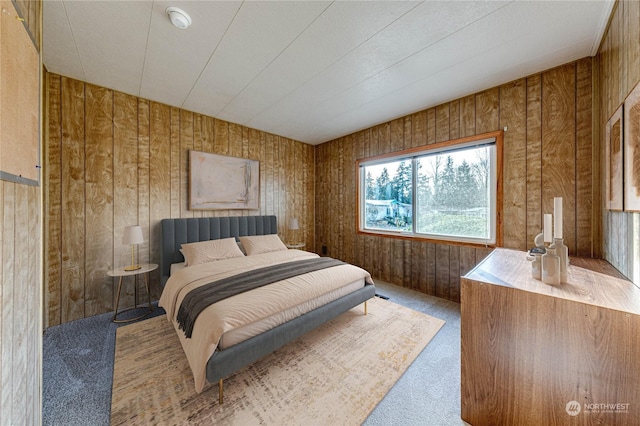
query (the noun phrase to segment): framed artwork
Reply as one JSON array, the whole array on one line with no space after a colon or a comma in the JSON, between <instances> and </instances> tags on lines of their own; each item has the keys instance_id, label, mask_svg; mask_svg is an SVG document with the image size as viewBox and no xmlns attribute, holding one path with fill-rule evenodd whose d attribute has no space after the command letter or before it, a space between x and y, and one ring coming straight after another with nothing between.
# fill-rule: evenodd
<instances>
[{"instance_id":1,"label":"framed artwork","mask_svg":"<svg viewBox=\"0 0 640 426\"><path fill-rule=\"evenodd\" d=\"M637 212L640 211L640 83L638 83L634 89L629 95L625 101L624 108L624 210Z\"/></svg>"},{"instance_id":2,"label":"framed artwork","mask_svg":"<svg viewBox=\"0 0 640 426\"><path fill-rule=\"evenodd\" d=\"M606 185L605 191L606 209L614 211L623 211L623 108L621 105L608 121L606 126L605 145L605 179Z\"/></svg>"},{"instance_id":3,"label":"framed artwork","mask_svg":"<svg viewBox=\"0 0 640 426\"><path fill-rule=\"evenodd\" d=\"M189 150L189 183L190 209L195 210L248 209L259 209L259 161Z\"/></svg>"}]
</instances>

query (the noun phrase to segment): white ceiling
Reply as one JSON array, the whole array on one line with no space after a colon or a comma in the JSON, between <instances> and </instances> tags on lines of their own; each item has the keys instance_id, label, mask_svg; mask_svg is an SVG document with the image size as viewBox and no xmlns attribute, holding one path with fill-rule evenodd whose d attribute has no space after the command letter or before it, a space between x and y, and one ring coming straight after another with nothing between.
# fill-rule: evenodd
<instances>
[{"instance_id":1,"label":"white ceiling","mask_svg":"<svg viewBox=\"0 0 640 426\"><path fill-rule=\"evenodd\" d=\"M312 144L316 144L596 53L614 3L610 0L586 1L165 1L44 0L43 56L48 71ZM168 6L178 6L190 14L193 24L188 30L172 27L165 12Z\"/></svg>"}]
</instances>

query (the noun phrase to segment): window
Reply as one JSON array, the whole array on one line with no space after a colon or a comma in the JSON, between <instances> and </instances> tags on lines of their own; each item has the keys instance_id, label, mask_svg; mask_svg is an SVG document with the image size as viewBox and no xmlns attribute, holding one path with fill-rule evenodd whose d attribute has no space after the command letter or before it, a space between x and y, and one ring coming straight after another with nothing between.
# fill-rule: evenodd
<instances>
[{"instance_id":1,"label":"window","mask_svg":"<svg viewBox=\"0 0 640 426\"><path fill-rule=\"evenodd\" d=\"M358 161L359 180L358 221L359 232L372 233L409 238L417 238L493 245L499 243L497 224L499 191L499 177L497 172L500 168L502 132L494 132L489 134L436 144Z\"/></svg>"}]
</instances>

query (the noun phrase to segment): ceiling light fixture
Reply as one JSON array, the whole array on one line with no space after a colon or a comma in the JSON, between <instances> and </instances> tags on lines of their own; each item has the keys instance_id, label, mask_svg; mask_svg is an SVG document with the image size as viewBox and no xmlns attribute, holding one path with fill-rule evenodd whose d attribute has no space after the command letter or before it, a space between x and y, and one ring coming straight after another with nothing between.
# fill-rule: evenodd
<instances>
[{"instance_id":1,"label":"ceiling light fixture","mask_svg":"<svg viewBox=\"0 0 640 426\"><path fill-rule=\"evenodd\" d=\"M167 15L168 15L171 22L174 26L180 29L186 29L191 25L192 21L189 15L184 11L178 8L174 7L168 7L166 10Z\"/></svg>"}]
</instances>

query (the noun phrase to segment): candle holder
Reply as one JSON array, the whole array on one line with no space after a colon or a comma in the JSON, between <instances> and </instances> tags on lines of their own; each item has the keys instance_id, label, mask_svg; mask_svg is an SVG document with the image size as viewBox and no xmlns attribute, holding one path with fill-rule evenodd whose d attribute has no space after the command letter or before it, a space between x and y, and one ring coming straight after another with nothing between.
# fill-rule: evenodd
<instances>
[{"instance_id":1,"label":"candle holder","mask_svg":"<svg viewBox=\"0 0 640 426\"><path fill-rule=\"evenodd\" d=\"M541 280L542 278L542 257L543 255L539 253L533 253L532 268L532 276L534 279Z\"/></svg>"},{"instance_id":2,"label":"candle holder","mask_svg":"<svg viewBox=\"0 0 640 426\"><path fill-rule=\"evenodd\" d=\"M528 253L527 260L532 261L532 276L534 279L541 280L542 266L542 262L541 257L546 251L543 233L539 233L534 239L534 243L535 247L531 248Z\"/></svg>"},{"instance_id":3,"label":"candle holder","mask_svg":"<svg viewBox=\"0 0 640 426\"><path fill-rule=\"evenodd\" d=\"M563 238L554 238L554 242L549 247L555 250L555 254L559 257L560 267L559 274L560 272L560 280L563 284L568 282L568 266L569 262L568 257L568 248L563 242Z\"/></svg>"},{"instance_id":4,"label":"candle holder","mask_svg":"<svg viewBox=\"0 0 640 426\"><path fill-rule=\"evenodd\" d=\"M544 255L542 255L542 281L547 284L554 285L560 285L560 258L555 254L555 248L549 247Z\"/></svg>"}]
</instances>

